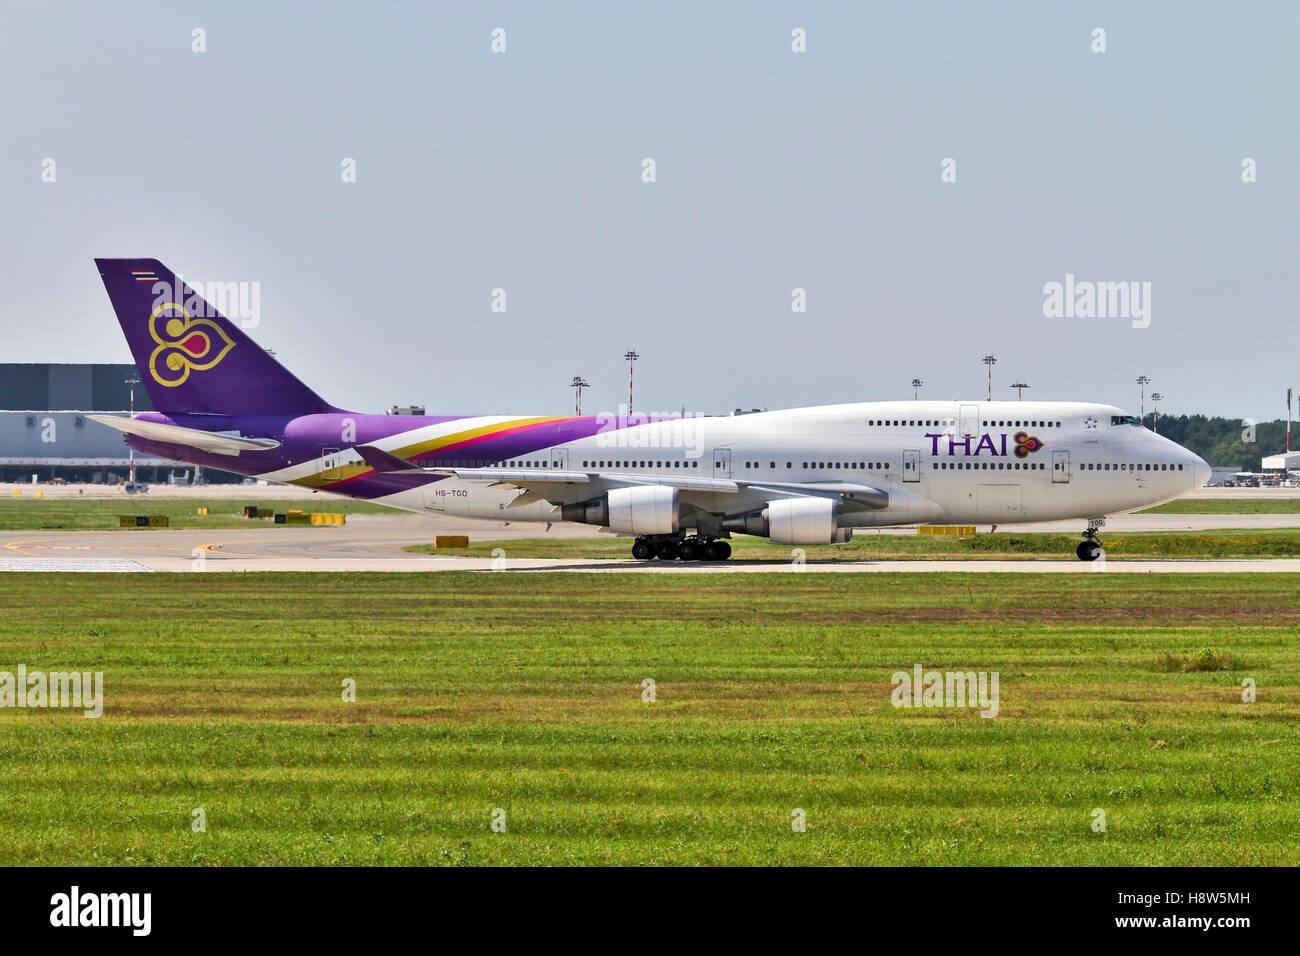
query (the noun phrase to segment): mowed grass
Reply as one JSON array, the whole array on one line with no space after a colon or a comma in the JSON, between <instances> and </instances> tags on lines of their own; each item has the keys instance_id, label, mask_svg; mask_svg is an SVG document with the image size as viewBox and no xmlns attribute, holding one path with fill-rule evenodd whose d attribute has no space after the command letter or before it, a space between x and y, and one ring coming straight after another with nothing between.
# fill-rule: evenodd
<instances>
[{"instance_id":1,"label":"mowed grass","mask_svg":"<svg viewBox=\"0 0 1300 956\"><path fill-rule=\"evenodd\" d=\"M1272 498L1194 498L1175 500L1138 513L1144 514L1289 514L1300 513L1300 498L1284 498L1279 496Z\"/></svg>"},{"instance_id":2,"label":"mowed grass","mask_svg":"<svg viewBox=\"0 0 1300 956\"><path fill-rule=\"evenodd\" d=\"M478 574L0 575L0 669L103 670L107 705L99 720L64 710L0 709L0 864L855 864L1294 865L1300 857L1300 675L1298 575L952 575L948 574L654 575L482 573ZM1000 716L985 720L970 709L906 709L890 706L892 673L926 669L999 672ZM1242 679L1257 681L1257 701L1242 702ZM342 681L356 680L357 702L341 701ZM206 812L207 832L191 832L193 809ZM806 812L806 833L791 830L795 809ZM496 809L505 811L506 833L490 830ZM656 681L656 700L643 702L643 679ZM1093 832L1094 809L1105 811L1106 832Z\"/></svg>"},{"instance_id":3,"label":"mowed grass","mask_svg":"<svg viewBox=\"0 0 1300 956\"><path fill-rule=\"evenodd\" d=\"M881 533L860 530L850 542L841 545L811 546L800 549L806 561L817 562L891 560L1029 560L1045 558L1073 559L1082 535L1029 532L982 533L971 536ZM1300 529L1273 529L1185 531L1101 534L1107 559L1175 558L1180 559L1236 558L1290 558L1300 556ZM436 548L430 543L407 546L408 552L488 558L498 549L503 549L507 558L630 558L632 539L603 536L583 539L553 538L471 541L469 548ZM795 552L792 548L748 536L730 538L734 560L790 561Z\"/></svg>"},{"instance_id":4,"label":"mowed grass","mask_svg":"<svg viewBox=\"0 0 1300 956\"><path fill-rule=\"evenodd\" d=\"M323 495L296 500L260 500L254 492L246 498L182 499L160 497L151 500L148 494L115 497L110 499L70 497L36 498L24 489L24 494L0 497L0 530L102 530L119 528L119 516L164 515L169 518L169 527L226 529L272 524L272 519L248 519L241 514L246 504L281 512L296 509L308 512L322 512L350 514L398 514L390 508L370 503ZM202 507L209 508L209 515L197 514Z\"/></svg>"}]
</instances>

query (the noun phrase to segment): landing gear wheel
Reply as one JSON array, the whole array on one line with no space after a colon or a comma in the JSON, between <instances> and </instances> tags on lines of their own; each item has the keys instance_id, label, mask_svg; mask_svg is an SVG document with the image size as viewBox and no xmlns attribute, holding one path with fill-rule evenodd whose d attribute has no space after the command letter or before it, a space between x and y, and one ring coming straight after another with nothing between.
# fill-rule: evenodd
<instances>
[{"instance_id":1,"label":"landing gear wheel","mask_svg":"<svg viewBox=\"0 0 1300 956\"><path fill-rule=\"evenodd\" d=\"M731 547L727 542L719 540L712 540L704 544L703 549L703 559L707 561L713 562L726 560L731 555Z\"/></svg>"},{"instance_id":2,"label":"landing gear wheel","mask_svg":"<svg viewBox=\"0 0 1300 956\"><path fill-rule=\"evenodd\" d=\"M650 544L643 539L638 539L634 544L632 550L633 557L639 560L648 560L652 559L654 555Z\"/></svg>"},{"instance_id":3,"label":"landing gear wheel","mask_svg":"<svg viewBox=\"0 0 1300 956\"><path fill-rule=\"evenodd\" d=\"M655 553L658 558L665 561L669 561L677 559L679 555L679 547L675 541L663 541L658 544L655 549Z\"/></svg>"},{"instance_id":4,"label":"landing gear wheel","mask_svg":"<svg viewBox=\"0 0 1300 956\"><path fill-rule=\"evenodd\" d=\"M697 540L693 539L682 540L677 553L681 560L688 561L699 559L701 556L701 548Z\"/></svg>"},{"instance_id":5,"label":"landing gear wheel","mask_svg":"<svg viewBox=\"0 0 1300 956\"><path fill-rule=\"evenodd\" d=\"M1095 538L1091 538L1080 543L1076 549L1076 553L1078 558L1083 561L1095 561L1100 557L1102 550L1101 544Z\"/></svg>"}]
</instances>

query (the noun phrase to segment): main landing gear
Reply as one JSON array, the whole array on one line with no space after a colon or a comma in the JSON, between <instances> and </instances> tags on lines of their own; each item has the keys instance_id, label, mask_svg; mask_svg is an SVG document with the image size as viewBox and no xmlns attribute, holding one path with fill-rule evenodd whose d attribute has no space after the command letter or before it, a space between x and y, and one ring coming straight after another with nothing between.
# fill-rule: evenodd
<instances>
[{"instance_id":1,"label":"main landing gear","mask_svg":"<svg viewBox=\"0 0 1300 956\"><path fill-rule=\"evenodd\" d=\"M1088 525L1083 534L1084 539L1076 548L1077 557L1084 561L1096 561L1102 554L1102 545L1097 536L1097 532L1104 524L1104 518L1088 519Z\"/></svg>"},{"instance_id":2,"label":"main landing gear","mask_svg":"<svg viewBox=\"0 0 1300 956\"><path fill-rule=\"evenodd\" d=\"M724 540L696 536L681 538L670 536L641 536L636 539L632 549L633 557L639 560L651 560L655 558L666 561L678 559L689 561L697 560L706 561L723 561L731 556L732 550L728 542Z\"/></svg>"}]
</instances>

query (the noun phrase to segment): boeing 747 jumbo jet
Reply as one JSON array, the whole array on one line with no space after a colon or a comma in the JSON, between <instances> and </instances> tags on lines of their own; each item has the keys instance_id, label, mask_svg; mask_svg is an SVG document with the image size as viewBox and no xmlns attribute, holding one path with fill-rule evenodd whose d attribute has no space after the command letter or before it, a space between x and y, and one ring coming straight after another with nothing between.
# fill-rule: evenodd
<instances>
[{"instance_id":1,"label":"boeing 747 jumbo jet","mask_svg":"<svg viewBox=\"0 0 1300 956\"><path fill-rule=\"evenodd\" d=\"M1087 523L1076 555L1094 561L1102 550L1096 535L1106 516L1159 504L1204 484L1211 472L1201 457L1145 428L1138 419L1111 405L1068 402L910 401L853 403L720 417L610 415L574 417L372 415L345 411L323 400L155 259L97 259L96 264L156 411L127 418L95 416L96 421L122 431L138 452L414 511L510 521L569 521L596 525L635 539L631 553L638 559L724 560L732 553L726 538L745 533L795 547L848 541L854 529L904 525L1032 522L1077 518Z\"/></svg>"}]
</instances>

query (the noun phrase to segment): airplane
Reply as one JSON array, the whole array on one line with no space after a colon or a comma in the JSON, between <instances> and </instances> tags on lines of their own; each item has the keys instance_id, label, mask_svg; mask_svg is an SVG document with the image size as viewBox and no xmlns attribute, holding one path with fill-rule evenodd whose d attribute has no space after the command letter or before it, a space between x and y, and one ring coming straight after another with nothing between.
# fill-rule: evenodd
<instances>
[{"instance_id":1,"label":"airplane","mask_svg":"<svg viewBox=\"0 0 1300 956\"><path fill-rule=\"evenodd\" d=\"M856 529L933 524L998 524L1080 519L1087 522L1075 555L1090 562L1103 553L1097 533L1108 516L1157 505L1205 484L1212 472L1204 460L1114 406L1098 403L988 400L863 402L711 417L647 416L627 413L586 416L447 416L364 414L335 407L320 397L155 258L100 258L95 261L155 410L130 417L91 416L124 434L128 445L142 453L416 512L515 522L580 522L633 538L632 555L639 560L726 560L733 534L756 536L787 546L814 546L848 541Z\"/></svg>"}]
</instances>

